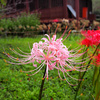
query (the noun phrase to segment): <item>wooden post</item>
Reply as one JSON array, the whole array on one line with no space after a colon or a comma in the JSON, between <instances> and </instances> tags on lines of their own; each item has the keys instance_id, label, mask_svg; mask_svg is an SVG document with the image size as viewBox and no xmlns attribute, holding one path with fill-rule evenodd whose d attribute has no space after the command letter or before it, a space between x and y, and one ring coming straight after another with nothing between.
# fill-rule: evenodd
<instances>
[{"instance_id":1,"label":"wooden post","mask_svg":"<svg viewBox=\"0 0 100 100\"><path fill-rule=\"evenodd\" d=\"M51 19L51 0L49 0L49 19Z\"/></svg>"},{"instance_id":2,"label":"wooden post","mask_svg":"<svg viewBox=\"0 0 100 100\"><path fill-rule=\"evenodd\" d=\"M51 8L51 0L49 0L49 8Z\"/></svg>"},{"instance_id":3,"label":"wooden post","mask_svg":"<svg viewBox=\"0 0 100 100\"><path fill-rule=\"evenodd\" d=\"M26 0L26 13L30 12L29 11L29 2L30 1Z\"/></svg>"},{"instance_id":4,"label":"wooden post","mask_svg":"<svg viewBox=\"0 0 100 100\"><path fill-rule=\"evenodd\" d=\"M64 18L68 18L68 13L67 4L67 0L63 0L63 11L64 15L63 13L64 17Z\"/></svg>"},{"instance_id":5,"label":"wooden post","mask_svg":"<svg viewBox=\"0 0 100 100\"><path fill-rule=\"evenodd\" d=\"M79 8L80 10L79 4L79 0L75 0L75 5L76 13L77 25L77 30L80 28L78 27L79 25L78 26L79 16Z\"/></svg>"},{"instance_id":6,"label":"wooden post","mask_svg":"<svg viewBox=\"0 0 100 100\"><path fill-rule=\"evenodd\" d=\"M76 14L76 19L79 20L79 8L80 10L79 4L79 0L75 0L75 4Z\"/></svg>"},{"instance_id":7,"label":"wooden post","mask_svg":"<svg viewBox=\"0 0 100 100\"><path fill-rule=\"evenodd\" d=\"M35 0L35 9L39 9L39 1L37 0Z\"/></svg>"}]
</instances>

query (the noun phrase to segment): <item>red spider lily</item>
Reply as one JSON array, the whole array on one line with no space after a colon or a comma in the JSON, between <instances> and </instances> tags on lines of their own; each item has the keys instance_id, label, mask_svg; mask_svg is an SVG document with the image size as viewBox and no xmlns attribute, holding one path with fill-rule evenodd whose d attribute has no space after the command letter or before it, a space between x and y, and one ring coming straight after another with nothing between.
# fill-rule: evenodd
<instances>
[{"instance_id":1,"label":"red spider lily","mask_svg":"<svg viewBox=\"0 0 100 100\"><path fill-rule=\"evenodd\" d=\"M97 66L98 65L100 65L100 52L97 56L95 56Z\"/></svg>"},{"instance_id":2,"label":"red spider lily","mask_svg":"<svg viewBox=\"0 0 100 100\"><path fill-rule=\"evenodd\" d=\"M59 20L57 19L55 19L51 22L59 22Z\"/></svg>"},{"instance_id":3,"label":"red spider lily","mask_svg":"<svg viewBox=\"0 0 100 100\"><path fill-rule=\"evenodd\" d=\"M82 31L82 35L86 36L85 37L85 38L86 39L82 40L82 44L85 45L90 46L94 45L98 45L100 42L100 30L89 30L87 31Z\"/></svg>"},{"instance_id":4,"label":"red spider lily","mask_svg":"<svg viewBox=\"0 0 100 100\"><path fill-rule=\"evenodd\" d=\"M82 45L91 46L92 45L92 41L88 39L84 39L84 41L83 39L81 43Z\"/></svg>"}]
</instances>

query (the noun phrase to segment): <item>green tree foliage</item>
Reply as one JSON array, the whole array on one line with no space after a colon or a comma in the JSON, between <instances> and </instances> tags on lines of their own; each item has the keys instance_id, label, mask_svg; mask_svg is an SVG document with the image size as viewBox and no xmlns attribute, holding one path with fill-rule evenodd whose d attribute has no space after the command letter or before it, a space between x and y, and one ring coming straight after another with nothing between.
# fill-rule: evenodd
<instances>
[{"instance_id":1,"label":"green tree foliage","mask_svg":"<svg viewBox=\"0 0 100 100\"><path fill-rule=\"evenodd\" d=\"M0 8L3 4L5 6L7 2L7 0L0 0Z\"/></svg>"}]
</instances>

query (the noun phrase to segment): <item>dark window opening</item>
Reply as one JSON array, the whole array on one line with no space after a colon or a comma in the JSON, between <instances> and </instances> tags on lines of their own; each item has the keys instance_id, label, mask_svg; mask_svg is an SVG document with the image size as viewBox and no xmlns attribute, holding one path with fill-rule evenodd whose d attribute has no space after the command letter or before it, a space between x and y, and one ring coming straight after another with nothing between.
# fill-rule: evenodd
<instances>
[{"instance_id":1,"label":"dark window opening","mask_svg":"<svg viewBox=\"0 0 100 100\"><path fill-rule=\"evenodd\" d=\"M68 8L68 18L73 18L73 16L70 10Z\"/></svg>"},{"instance_id":2,"label":"dark window opening","mask_svg":"<svg viewBox=\"0 0 100 100\"><path fill-rule=\"evenodd\" d=\"M39 8L42 9L49 8L49 1L47 0L39 0Z\"/></svg>"},{"instance_id":3,"label":"dark window opening","mask_svg":"<svg viewBox=\"0 0 100 100\"><path fill-rule=\"evenodd\" d=\"M21 10L25 8L26 6L25 0L20 0L20 2L17 2L17 0L15 0L16 6L16 7L19 11L19 8Z\"/></svg>"},{"instance_id":4,"label":"dark window opening","mask_svg":"<svg viewBox=\"0 0 100 100\"><path fill-rule=\"evenodd\" d=\"M63 6L63 0L51 0L51 7L56 7Z\"/></svg>"},{"instance_id":5,"label":"dark window opening","mask_svg":"<svg viewBox=\"0 0 100 100\"><path fill-rule=\"evenodd\" d=\"M75 0L68 0L67 3L72 6L73 9L75 9Z\"/></svg>"},{"instance_id":6,"label":"dark window opening","mask_svg":"<svg viewBox=\"0 0 100 100\"><path fill-rule=\"evenodd\" d=\"M30 10L31 11L35 10L35 0L32 0L32 2L29 2Z\"/></svg>"}]
</instances>

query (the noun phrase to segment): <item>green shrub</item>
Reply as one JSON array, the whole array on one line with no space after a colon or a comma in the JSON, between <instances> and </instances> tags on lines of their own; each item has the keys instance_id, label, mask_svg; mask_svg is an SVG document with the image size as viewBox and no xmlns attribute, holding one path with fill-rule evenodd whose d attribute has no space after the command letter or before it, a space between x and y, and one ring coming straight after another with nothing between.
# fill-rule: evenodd
<instances>
[{"instance_id":1,"label":"green shrub","mask_svg":"<svg viewBox=\"0 0 100 100\"><path fill-rule=\"evenodd\" d=\"M36 29L36 28L40 23L39 19L38 14L28 14L24 13L20 16L19 16L16 18L11 19L11 18L6 19L6 18L0 20L0 31L2 32L6 31L7 32L19 32L32 31Z\"/></svg>"},{"instance_id":2,"label":"green shrub","mask_svg":"<svg viewBox=\"0 0 100 100\"><path fill-rule=\"evenodd\" d=\"M15 19L13 19L15 25L17 26L21 25L26 27L27 25L31 26L35 26L39 24L40 24L40 23L39 19L38 14L28 14L28 15L25 13L24 13L20 16L19 16Z\"/></svg>"}]
</instances>

